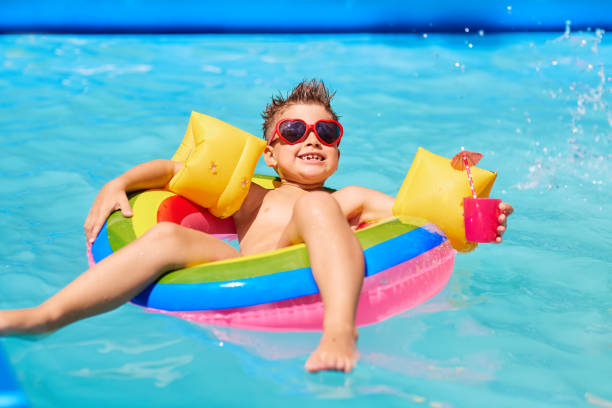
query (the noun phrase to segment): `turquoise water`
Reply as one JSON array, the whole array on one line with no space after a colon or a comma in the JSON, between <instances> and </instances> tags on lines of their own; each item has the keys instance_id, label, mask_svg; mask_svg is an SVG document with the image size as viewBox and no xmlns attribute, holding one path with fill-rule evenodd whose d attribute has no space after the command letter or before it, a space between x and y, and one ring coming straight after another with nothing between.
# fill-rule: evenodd
<instances>
[{"instance_id":1,"label":"turquoise water","mask_svg":"<svg viewBox=\"0 0 612 408\"><path fill-rule=\"evenodd\" d=\"M374 403L406 407L565 407L612 406L612 223L608 217L612 208L612 45L602 32L589 33L421 35L271 36L0 36L0 182L0 309L32 306L52 295L87 267L81 226L98 189L107 181L141 161L170 157L180 142L191 110L208 113L253 133L260 134L259 115L271 95L309 77L323 78L337 93L335 104L345 128L340 169L329 182L331 188L357 183L395 195L419 145L448 157L464 147L485 154L480 166L500 173L492 194L516 206L503 245L483 245L475 252L457 257L455 271L446 289L431 301L382 323L361 329L359 344L363 358L352 374L307 374L301 367L319 339L314 333L265 333L196 325L171 317L147 313L132 305L72 325L48 337L1 339L21 385L33 407L240 406L370 406ZM257 171L271 174L261 163Z\"/></svg>"}]
</instances>

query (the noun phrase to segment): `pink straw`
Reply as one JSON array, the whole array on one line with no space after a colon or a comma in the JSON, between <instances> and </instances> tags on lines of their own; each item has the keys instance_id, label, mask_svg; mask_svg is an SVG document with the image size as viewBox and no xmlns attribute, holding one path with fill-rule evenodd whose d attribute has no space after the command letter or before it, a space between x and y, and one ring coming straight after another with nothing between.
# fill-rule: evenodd
<instances>
[{"instance_id":1,"label":"pink straw","mask_svg":"<svg viewBox=\"0 0 612 408\"><path fill-rule=\"evenodd\" d=\"M473 198L477 198L472 177L467 158L467 155L464 154L463 157L464 162L467 173L470 186L472 191L473 197Z\"/></svg>"}]
</instances>

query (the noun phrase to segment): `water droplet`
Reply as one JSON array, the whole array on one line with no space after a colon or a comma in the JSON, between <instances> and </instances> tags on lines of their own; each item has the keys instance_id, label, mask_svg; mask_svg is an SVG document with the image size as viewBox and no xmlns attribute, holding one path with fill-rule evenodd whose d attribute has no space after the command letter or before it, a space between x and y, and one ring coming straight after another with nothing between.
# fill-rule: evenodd
<instances>
[{"instance_id":1,"label":"water droplet","mask_svg":"<svg viewBox=\"0 0 612 408\"><path fill-rule=\"evenodd\" d=\"M224 346L224 342L222 341L219 342L219 347L223 347Z\"/></svg>"},{"instance_id":2,"label":"water droplet","mask_svg":"<svg viewBox=\"0 0 612 408\"><path fill-rule=\"evenodd\" d=\"M465 27L464 30L464 32L469 33L470 31L471 30L467 27Z\"/></svg>"},{"instance_id":3,"label":"water droplet","mask_svg":"<svg viewBox=\"0 0 612 408\"><path fill-rule=\"evenodd\" d=\"M455 66L458 67L460 67L460 63L459 62L455 62Z\"/></svg>"},{"instance_id":4,"label":"water droplet","mask_svg":"<svg viewBox=\"0 0 612 408\"><path fill-rule=\"evenodd\" d=\"M558 65L558 61L554 60L550 63L554 66Z\"/></svg>"},{"instance_id":5,"label":"water droplet","mask_svg":"<svg viewBox=\"0 0 612 408\"><path fill-rule=\"evenodd\" d=\"M566 20L565 32L564 33L562 37L565 38L569 38L571 30L571 20Z\"/></svg>"},{"instance_id":6,"label":"water droplet","mask_svg":"<svg viewBox=\"0 0 612 408\"><path fill-rule=\"evenodd\" d=\"M471 43L469 43L468 46L469 48L473 48L473 44Z\"/></svg>"},{"instance_id":7,"label":"water droplet","mask_svg":"<svg viewBox=\"0 0 612 408\"><path fill-rule=\"evenodd\" d=\"M423 38L428 38L428 34L426 33L424 33L423 36Z\"/></svg>"},{"instance_id":8,"label":"water droplet","mask_svg":"<svg viewBox=\"0 0 612 408\"><path fill-rule=\"evenodd\" d=\"M478 34L480 37L484 36L484 29L483 31L482 29L478 31Z\"/></svg>"},{"instance_id":9,"label":"water droplet","mask_svg":"<svg viewBox=\"0 0 612 408\"><path fill-rule=\"evenodd\" d=\"M507 6L507 11L510 13L512 9L512 6L508 5L510 6Z\"/></svg>"}]
</instances>

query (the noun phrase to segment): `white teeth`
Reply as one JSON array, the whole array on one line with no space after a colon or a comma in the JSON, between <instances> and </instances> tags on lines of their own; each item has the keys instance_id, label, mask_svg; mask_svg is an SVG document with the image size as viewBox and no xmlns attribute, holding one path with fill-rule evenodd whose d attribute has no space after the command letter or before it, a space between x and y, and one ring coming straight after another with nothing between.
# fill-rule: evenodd
<instances>
[{"instance_id":1,"label":"white teeth","mask_svg":"<svg viewBox=\"0 0 612 408\"><path fill-rule=\"evenodd\" d=\"M323 161L323 157L317 155L311 154L308 154L300 156L301 159L306 160L314 160Z\"/></svg>"}]
</instances>

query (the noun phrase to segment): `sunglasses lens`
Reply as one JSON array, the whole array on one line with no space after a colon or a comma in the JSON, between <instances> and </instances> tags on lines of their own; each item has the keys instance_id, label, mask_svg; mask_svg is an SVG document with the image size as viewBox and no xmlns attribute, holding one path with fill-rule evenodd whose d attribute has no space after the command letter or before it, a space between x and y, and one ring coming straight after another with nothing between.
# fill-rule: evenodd
<instances>
[{"instance_id":1,"label":"sunglasses lens","mask_svg":"<svg viewBox=\"0 0 612 408\"><path fill-rule=\"evenodd\" d=\"M295 143L299 141L304 135L306 131L306 126L304 122L298 121L285 120L279 124L279 132L284 139L289 143Z\"/></svg>"},{"instance_id":2,"label":"sunglasses lens","mask_svg":"<svg viewBox=\"0 0 612 408\"><path fill-rule=\"evenodd\" d=\"M329 122L321 121L316 124L316 130L321 140L330 145L334 143L339 139L341 135L341 131L339 126L333 122Z\"/></svg>"}]
</instances>

